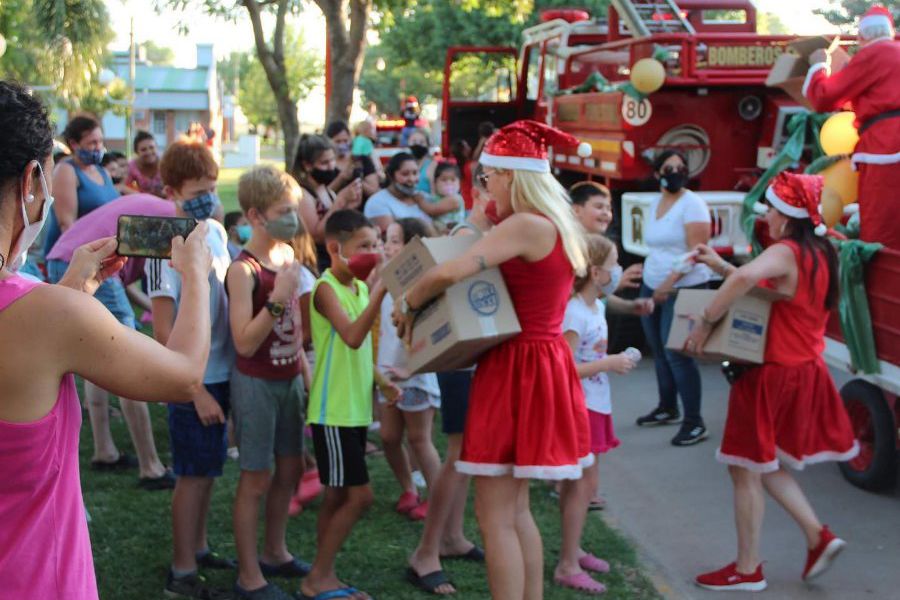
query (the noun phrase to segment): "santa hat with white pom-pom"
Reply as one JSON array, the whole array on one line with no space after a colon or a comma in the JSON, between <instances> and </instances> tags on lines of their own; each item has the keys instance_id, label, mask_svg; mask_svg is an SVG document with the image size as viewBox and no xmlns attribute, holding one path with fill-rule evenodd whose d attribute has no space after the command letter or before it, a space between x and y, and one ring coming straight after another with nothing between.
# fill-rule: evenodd
<instances>
[{"instance_id":1,"label":"santa hat with white pom-pom","mask_svg":"<svg viewBox=\"0 0 900 600\"><path fill-rule=\"evenodd\" d=\"M550 169L547 148L552 145L557 151L564 148L577 148L578 157L586 158L592 155L592 146L585 142L579 142L574 136L542 123L530 120L520 120L503 127L488 140L478 162L485 166L504 169L549 173Z\"/></svg>"},{"instance_id":2,"label":"santa hat with white pom-pom","mask_svg":"<svg viewBox=\"0 0 900 600\"><path fill-rule=\"evenodd\" d=\"M822 220L820 201L825 180L819 175L810 175L781 172L776 177L766 191L765 196L771 206L786 216L798 219L808 218L813 222L815 235L824 236L827 232L827 226ZM758 213L765 213L769 208L765 205L757 202L753 210Z\"/></svg>"}]
</instances>

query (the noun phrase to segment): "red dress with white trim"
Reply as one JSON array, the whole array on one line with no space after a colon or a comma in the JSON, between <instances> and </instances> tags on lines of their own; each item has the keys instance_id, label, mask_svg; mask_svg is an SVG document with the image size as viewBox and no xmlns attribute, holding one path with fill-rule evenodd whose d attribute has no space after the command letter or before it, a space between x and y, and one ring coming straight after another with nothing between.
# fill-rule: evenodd
<instances>
[{"instance_id":1,"label":"red dress with white trim","mask_svg":"<svg viewBox=\"0 0 900 600\"><path fill-rule=\"evenodd\" d=\"M500 268L517 314L522 331L519 335L489 350L480 358L472 384L461 458L456 464L457 471L473 475L494 476L511 475L521 478L556 479L576 479L582 476L582 467L593 463L586 405L571 350L562 335L561 327L567 302L571 295L574 275L559 235L553 251L540 261L530 262L515 258L501 264Z\"/></svg>"},{"instance_id":2,"label":"red dress with white trim","mask_svg":"<svg viewBox=\"0 0 900 600\"><path fill-rule=\"evenodd\" d=\"M759 472L771 472L779 469L779 461L799 471L809 464L831 460L845 461L855 457L859 449L843 404L822 357L828 313L824 307L829 275L824 256L820 254L814 272L812 252L804 251L794 241L781 241L793 250L798 266L797 291L792 299L775 302L772 307L763 365L746 371L732 386L723 440L717 454L719 461Z\"/></svg>"}]
</instances>

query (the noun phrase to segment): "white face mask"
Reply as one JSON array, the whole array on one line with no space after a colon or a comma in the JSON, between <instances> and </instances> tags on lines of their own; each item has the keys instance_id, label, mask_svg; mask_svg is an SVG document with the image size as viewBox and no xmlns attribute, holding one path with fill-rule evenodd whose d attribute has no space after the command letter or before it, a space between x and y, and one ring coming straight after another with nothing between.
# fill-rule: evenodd
<instances>
[{"instance_id":1,"label":"white face mask","mask_svg":"<svg viewBox=\"0 0 900 600\"><path fill-rule=\"evenodd\" d=\"M53 196L50 195L46 179L40 163L35 161L40 177L40 182L44 197L44 203L42 209L41 217L33 223L29 223L25 205L35 201L34 195L28 194L22 201L21 208L24 227L17 241L13 246L10 253L11 260L8 269L14 272L21 268L25 263L29 249L39 235L45 224L54 200Z\"/></svg>"}]
</instances>

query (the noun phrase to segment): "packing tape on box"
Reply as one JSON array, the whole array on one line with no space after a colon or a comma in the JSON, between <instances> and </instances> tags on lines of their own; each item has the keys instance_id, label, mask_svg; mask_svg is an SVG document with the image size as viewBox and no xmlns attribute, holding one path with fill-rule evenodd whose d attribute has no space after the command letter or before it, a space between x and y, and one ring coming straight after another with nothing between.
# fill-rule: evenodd
<instances>
[{"instance_id":1,"label":"packing tape on box","mask_svg":"<svg viewBox=\"0 0 900 600\"><path fill-rule=\"evenodd\" d=\"M478 321L482 334L486 336L494 336L498 335L498 332L495 320L493 317L479 317Z\"/></svg>"}]
</instances>

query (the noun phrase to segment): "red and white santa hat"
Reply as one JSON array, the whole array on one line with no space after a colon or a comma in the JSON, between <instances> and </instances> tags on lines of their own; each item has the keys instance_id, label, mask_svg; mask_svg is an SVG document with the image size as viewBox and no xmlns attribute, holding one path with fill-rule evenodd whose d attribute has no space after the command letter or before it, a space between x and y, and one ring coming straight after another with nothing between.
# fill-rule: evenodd
<instances>
[{"instance_id":1,"label":"red and white santa hat","mask_svg":"<svg viewBox=\"0 0 900 600\"><path fill-rule=\"evenodd\" d=\"M822 220L820 209L820 200L824 185L824 178L819 175L796 174L783 171L777 175L766 191L765 196L771 206L786 216L798 219L810 218L814 226L816 235L823 236L827 233L827 227ZM764 204L758 203L753 207L757 213L764 213L769 209Z\"/></svg>"},{"instance_id":2,"label":"red and white santa hat","mask_svg":"<svg viewBox=\"0 0 900 600\"><path fill-rule=\"evenodd\" d=\"M861 18L859 22L859 32L861 36L866 39L871 39L879 37L894 37L894 27L893 16L889 9L883 6L875 5L868 9ZM867 32L873 32L868 35Z\"/></svg>"},{"instance_id":3,"label":"red and white santa hat","mask_svg":"<svg viewBox=\"0 0 900 600\"><path fill-rule=\"evenodd\" d=\"M503 127L493 134L486 143L479 161L484 166L504 169L529 171L543 173L550 173L550 164L546 147L553 146L558 150L564 148L577 148L577 155L586 158L592 154L592 147L586 142L580 142L574 136L542 123L531 120L520 120Z\"/></svg>"}]
</instances>

